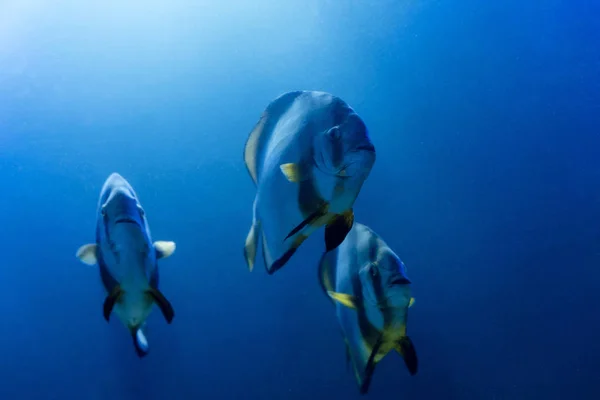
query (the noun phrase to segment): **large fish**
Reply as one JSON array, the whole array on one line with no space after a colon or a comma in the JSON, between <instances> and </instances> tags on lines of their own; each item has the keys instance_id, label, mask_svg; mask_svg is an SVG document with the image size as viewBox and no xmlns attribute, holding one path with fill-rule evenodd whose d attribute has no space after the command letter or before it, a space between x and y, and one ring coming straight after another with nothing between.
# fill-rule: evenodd
<instances>
[{"instance_id":1,"label":"large fish","mask_svg":"<svg viewBox=\"0 0 600 400\"><path fill-rule=\"evenodd\" d=\"M339 98L328 93L312 91L297 91L283 94L269 104L247 140L244 153L245 164L258 190L253 205L253 222L245 243L245 257L250 271L254 266L258 242L262 238L263 257L267 271L271 274L283 267L302 243L314 231L325 224L325 242L327 250L332 250L342 242L353 224L353 205L375 161L375 149L369 138L366 126L361 119L349 105Z\"/></svg>"},{"instance_id":2,"label":"large fish","mask_svg":"<svg viewBox=\"0 0 600 400\"><path fill-rule=\"evenodd\" d=\"M138 356L142 357L148 353L148 342L142 329L154 303L158 305L168 324L174 318L174 312L170 303L158 289L159 275L157 260L171 255L175 249L175 242L159 241L152 243L148 222L144 211L132 186L120 174L114 173L108 177L101 191L97 209L96 242L92 244L86 244L78 249L77 256L83 263L90 265L98 264L102 282L107 294L104 302L103 311L104 318L108 321L113 309L121 321L129 329Z\"/></svg>"},{"instance_id":3,"label":"large fish","mask_svg":"<svg viewBox=\"0 0 600 400\"><path fill-rule=\"evenodd\" d=\"M319 264L319 277L322 288L334 302L338 321L346 343L347 357L353 368L361 393L367 393L376 363L393 349L401 354L411 375L417 374L418 361L415 349L411 340L407 334L407 314L415 299L411 297L410 281L407 276L405 265L377 234L367 227L356 222L342 244L333 251L324 253Z\"/></svg>"}]
</instances>

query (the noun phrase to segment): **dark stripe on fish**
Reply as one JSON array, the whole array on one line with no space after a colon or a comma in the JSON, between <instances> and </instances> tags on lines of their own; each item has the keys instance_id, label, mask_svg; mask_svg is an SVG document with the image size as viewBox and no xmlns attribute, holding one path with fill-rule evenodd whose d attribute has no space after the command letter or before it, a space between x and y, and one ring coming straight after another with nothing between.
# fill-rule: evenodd
<instances>
[{"instance_id":1,"label":"dark stripe on fish","mask_svg":"<svg viewBox=\"0 0 600 400\"><path fill-rule=\"evenodd\" d=\"M118 283L112 276L108 270L105 262L102 257L102 252L97 252L97 263L99 267L100 274L101 280L107 292L111 292L118 284Z\"/></svg>"},{"instance_id":2,"label":"dark stripe on fish","mask_svg":"<svg viewBox=\"0 0 600 400\"><path fill-rule=\"evenodd\" d=\"M369 247L369 260L372 264L373 263L377 261L378 251L379 245L378 247L378 242L377 237L373 234L371 234L369 238L368 249Z\"/></svg>"},{"instance_id":3,"label":"dark stripe on fish","mask_svg":"<svg viewBox=\"0 0 600 400\"><path fill-rule=\"evenodd\" d=\"M380 331L369 321L364 304L364 297L362 293L362 287L359 276L357 274L352 280L353 293L356 299L356 310L358 319L358 323L361 335L371 348L374 346L380 335Z\"/></svg>"},{"instance_id":4,"label":"dark stripe on fish","mask_svg":"<svg viewBox=\"0 0 600 400\"><path fill-rule=\"evenodd\" d=\"M299 183L298 194L298 202L299 208L303 216L307 218L321 209L326 202L323 196L319 192L314 182L314 176L312 172L312 167L302 172L308 176ZM305 161L303 161L303 165L307 165Z\"/></svg>"},{"instance_id":5,"label":"dark stripe on fish","mask_svg":"<svg viewBox=\"0 0 600 400\"><path fill-rule=\"evenodd\" d=\"M372 277L376 300L378 305L378 307L381 311L383 316L383 330L387 326L392 322L394 317L394 311L389 304L389 300L385 294L385 288L381 278L381 275L378 270L375 275L371 275ZM378 268L374 266L370 268Z\"/></svg>"}]
</instances>

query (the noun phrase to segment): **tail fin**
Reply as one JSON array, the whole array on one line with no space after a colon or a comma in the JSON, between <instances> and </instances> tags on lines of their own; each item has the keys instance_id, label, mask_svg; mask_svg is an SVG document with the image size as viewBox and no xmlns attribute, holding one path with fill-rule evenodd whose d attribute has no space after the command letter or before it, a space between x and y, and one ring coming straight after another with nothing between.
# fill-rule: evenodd
<instances>
[{"instance_id":1,"label":"tail fin","mask_svg":"<svg viewBox=\"0 0 600 400\"><path fill-rule=\"evenodd\" d=\"M147 355L149 351L149 345L146 337L142 329L143 328L138 328L132 331L133 342L137 355L141 358Z\"/></svg>"},{"instance_id":2,"label":"tail fin","mask_svg":"<svg viewBox=\"0 0 600 400\"><path fill-rule=\"evenodd\" d=\"M396 349L402 356L409 371L410 375L416 375L418 368L418 360L415 348L411 340L408 336L404 336L397 342Z\"/></svg>"}]
</instances>

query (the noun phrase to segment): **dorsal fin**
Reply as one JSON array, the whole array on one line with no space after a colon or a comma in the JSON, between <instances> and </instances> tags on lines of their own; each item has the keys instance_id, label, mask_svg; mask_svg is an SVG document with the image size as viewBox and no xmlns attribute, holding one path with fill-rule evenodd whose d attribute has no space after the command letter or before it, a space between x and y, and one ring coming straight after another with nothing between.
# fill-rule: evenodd
<instances>
[{"instance_id":1,"label":"dorsal fin","mask_svg":"<svg viewBox=\"0 0 600 400\"><path fill-rule=\"evenodd\" d=\"M271 128L273 119L277 119L282 113L303 91L296 91L283 94L278 97L269 104L252 130L246 142L244 152L244 160L249 173L256 185L258 178L258 168L257 155L263 146L263 133Z\"/></svg>"},{"instance_id":2,"label":"dorsal fin","mask_svg":"<svg viewBox=\"0 0 600 400\"><path fill-rule=\"evenodd\" d=\"M256 185L257 182L257 166L256 155L258 151L260 138L263 131L268 118L268 114L267 111L264 111L260 119L255 126L251 132L246 143L244 153L244 160L250 175Z\"/></svg>"}]
</instances>

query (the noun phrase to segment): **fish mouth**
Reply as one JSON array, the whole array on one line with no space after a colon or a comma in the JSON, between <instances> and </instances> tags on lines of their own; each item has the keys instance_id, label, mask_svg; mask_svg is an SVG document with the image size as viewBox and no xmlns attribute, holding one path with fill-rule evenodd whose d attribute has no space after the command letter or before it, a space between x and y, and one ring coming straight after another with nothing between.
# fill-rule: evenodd
<instances>
[{"instance_id":1,"label":"fish mouth","mask_svg":"<svg viewBox=\"0 0 600 400\"><path fill-rule=\"evenodd\" d=\"M400 276L395 278L390 281L390 285L393 286L398 285L402 285L411 284L411 281L404 277Z\"/></svg>"},{"instance_id":2,"label":"fish mouth","mask_svg":"<svg viewBox=\"0 0 600 400\"><path fill-rule=\"evenodd\" d=\"M369 143L370 144L366 144L360 145L352 150L355 152L365 151L374 153L375 151L374 145Z\"/></svg>"},{"instance_id":3,"label":"fish mouth","mask_svg":"<svg viewBox=\"0 0 600 400\"><path fill-rule=\"evenodd\" d=\"M130 217L123 217L116 219L115 224L131 224L138 225L138 222L134 219Z\"/></svg>"}]
</instances>

